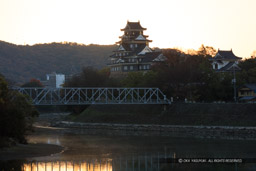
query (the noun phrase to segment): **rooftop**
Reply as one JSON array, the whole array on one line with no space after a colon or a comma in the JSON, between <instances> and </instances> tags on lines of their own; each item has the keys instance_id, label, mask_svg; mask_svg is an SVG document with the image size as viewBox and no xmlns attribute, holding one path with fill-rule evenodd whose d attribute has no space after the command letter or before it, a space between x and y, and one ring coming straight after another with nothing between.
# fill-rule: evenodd
<instances>
[{"instance_id":1,"label":"rooftop","mask_svg":"<svg viewBox=\"0 0 256 171\"><path fill-rule=\"evenodd\" d=\"M146 53L143 59L143 62L151 62L155 59L160 55L163 53L159 52L149 52L151 53Z\"/></svg>"},{"instance_id":2,"label":"rooftop","mask_svg":"<svg viewBox=\"0 0 256 171\"><path fill-rule=\"evenodd\" d=\"M246 87L254 91L256 91L256 84L246 84L242 87Z\"/></svg>"},{"instance_id":3,"label":"rooftop","mask_svg":"<svg viewBox=\"0 0 256 171\"><path fill-rule=\"evenodd\" d=\"M235 62L229 62L228 64L221 68L215 71L221 71L219 72L228 71L233 71L235 70L238 71L242 69L238 66L237 65Z\"/></svg>"},{"instance_id":4,"label":"rooftop","mask_svg":"<svg viewBox=\"0 0 256 171\"><path fill-rule=\"evenodd\" d=\"M131 22L127 21L126 27L124 29L120 29L123 31L128 29L128 30L132 29L141 30L146 30L146 28L144 28L140 25L140 21L138 22Z\"/></svg>"},{"instance_id":5,"label":"rooftop","mask_svg":"<svg viewBox=\"0 0 256 171\"><path fill-rule=\"evenodd\" d=\"M224 59L231 60L238 60L243 58L235 56L232 50L228 51L220 50L218 50L217 54L211 59L220 60Z\"/></svg>"}]
</instances>

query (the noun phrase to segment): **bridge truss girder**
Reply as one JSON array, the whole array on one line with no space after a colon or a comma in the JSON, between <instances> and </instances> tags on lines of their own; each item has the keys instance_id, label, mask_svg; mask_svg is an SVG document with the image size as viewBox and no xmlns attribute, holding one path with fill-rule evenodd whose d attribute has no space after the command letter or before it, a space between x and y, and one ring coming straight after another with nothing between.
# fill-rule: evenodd
<instances>
[{"instance_id":1,"label":"bridge truss girder","mask_svg":"<svg viewBox=\"0 0 256 171\"><path fill-rule=\"evenodd\" d=\"M63 88L27 88L21 87L15 89L19 91L19 92L30 97L34 105L81 105L104 104L170 104L170 102L162 92L159 88L77 88L73 87Z\"/></svg>"}]
</instances>

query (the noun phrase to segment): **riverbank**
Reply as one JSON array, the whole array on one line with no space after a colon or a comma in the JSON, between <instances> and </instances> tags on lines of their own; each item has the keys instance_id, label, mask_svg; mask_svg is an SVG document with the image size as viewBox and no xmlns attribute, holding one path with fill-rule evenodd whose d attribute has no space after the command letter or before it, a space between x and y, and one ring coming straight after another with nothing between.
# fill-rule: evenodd
<instances>
[{"instance_id":1,"label":"riverbank","mask_svg":"<svg viewBox=\"0 0 256 171\"><path fill-rule=\"evenodd\" d=\"M8 145L7 144L5 148L1 148L0 151L0 161L19 160L24 160L29 158L36 157L50 156L59 153L63 152L64 148L64 147L58 145L50 144L38 143L30 142L27 144L16 144L16 142L13 142L13 144ZM60 128L53 128L49 127L50 125L62 120L69 114L67 113L61 112L63 113L40 113L39 117L38 117L33 125L35 128L34 132L29 135L30 136L34 134L41 134L38 132L46 131L49 129L54 130ZM27 139L29 139L28 136Z\"/></svg>"},{"instance_id":2,"label":"riverbank","mask_svg":"<svg viewBox=\"0 0 256 171\"><path fill-rule=\"evenodd\" d=\"M166 110L164 110L164 106L160 105L92 105L90 106L80 114L76 115L69 115L66 119L67 121L89 123L99 123L132 124L142 124L165 125L190 125L195 126L199 125L214 126L243 126L247 127L256 126L256 104L228 104L206 103L179 103L177 104L172 104L166 107Z\"/></svg>"},{"instance_id":3,"label":"riverbank","mask_svg":"<svg viewBox=\"0 0 256 171\"><path fill-rule=\"evenodd\" d=\"M66 122L58 122L53 126L69 128L81 128L92 134L96 134L137 135L144 136L148 135L153 136L164 135L162 136L185 137L210 138L227 139L256 139L256 117L255 113L256 109L256 104L237 104L195 103L180 103L176 104L171 104L164 109L164 106L158 105L92 105L90 106L80 114L76 115L68 115L66 118Z\"/></svg>"},{"instance_id":4,"label":"riverbank","mask_svg":"<svg viewBox=\"0 0 256 171\"><path fill-rule=\"evenodd\" d=\"M62 152L65 149L62 147L57 145L49 144L25 144L27 145L21 144L17 144L17 145L7 148L0 149L0 160L4 161L9 160L23 160L29 158L35 157L48 156L58 153Z\"/></svg>"}]
</instances>

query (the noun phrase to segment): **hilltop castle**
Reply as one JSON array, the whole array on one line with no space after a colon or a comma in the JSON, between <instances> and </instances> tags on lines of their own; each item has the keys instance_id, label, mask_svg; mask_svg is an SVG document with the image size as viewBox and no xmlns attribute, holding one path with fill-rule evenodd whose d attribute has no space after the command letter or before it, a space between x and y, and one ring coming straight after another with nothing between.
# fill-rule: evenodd
<instances>
[{"instance_id":1,"label":"hilltop castle","mask_svg":"<svg viewBox=\"0 0 256 171\"><path fill-rule=\"evenodd\" d=\"M116 42L119 46L117 50L113 52L115 53L114 54L110 56L110 61L111 61L109 65L111 69L111 76L121 76L126 74L130 72L139 71L145 72L151 69L152 65L156 62L160 62L165 60L165 58L162 53L158 51L154 51L149 47L149 43L153 41L151 40L147 40L148 36L143 33L146 29L146 28L141 27L140 22L131 22L127 21L127 24L125 28L120 30L125 32L124 33L123 35L118 38L122 39L118 42Z\"/></svg>"}]
</instances>

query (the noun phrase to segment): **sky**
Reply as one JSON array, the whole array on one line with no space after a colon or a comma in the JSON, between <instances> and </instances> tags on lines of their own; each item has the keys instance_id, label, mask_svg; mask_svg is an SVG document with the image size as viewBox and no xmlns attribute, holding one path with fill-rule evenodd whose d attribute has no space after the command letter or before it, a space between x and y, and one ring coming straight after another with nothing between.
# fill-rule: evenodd
<instances>
[{"instance_id":1,"label":"sky","mask_svg":"<svg viewBox=\"0 0 256 171\"><path fill-rule=\"evenodd\" d=\"M74 42L86 44L113 44L118 41L122 33L120 29L125 27L128 20L132 22L140 21L141 25L146 28L145 35L149 35L149 39L154 41L150 45L150 47L192 49L198 49L202 44L216 48L214 49L228 50L232 49L235 55L242 57L250 57L252 52L256 50L256 0L131 0L127 1L119 0L0 0L0 40L21 45L27 44L32 45L38 43L63 42Z\"/></svg>"}]
</instances>

